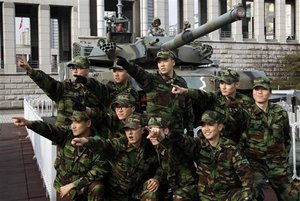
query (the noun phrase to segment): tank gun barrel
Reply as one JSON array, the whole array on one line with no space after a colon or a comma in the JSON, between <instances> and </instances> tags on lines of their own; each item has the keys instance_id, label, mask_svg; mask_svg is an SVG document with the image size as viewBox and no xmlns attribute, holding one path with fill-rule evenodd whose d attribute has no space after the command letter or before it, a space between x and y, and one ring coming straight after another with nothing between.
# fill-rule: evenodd
<instances>
[{"instance_id":1,"label":"tank gun barrel","mask_svg":"<svg viewBox=\"0 0 300 201\"><path fill-rule=\"evenodd\" d=\"M227 24L229 24L238 20L239 20L245 16L245 8L240 4L239 4L226 13L220 16L215 19L211 20L197 28L193 30L187 30L180 34L176 35L174 39L162 44L161 49L168 50L173 50L193 41L194 40L205 35L222 27Z\"/></svg>"}]
</instances>

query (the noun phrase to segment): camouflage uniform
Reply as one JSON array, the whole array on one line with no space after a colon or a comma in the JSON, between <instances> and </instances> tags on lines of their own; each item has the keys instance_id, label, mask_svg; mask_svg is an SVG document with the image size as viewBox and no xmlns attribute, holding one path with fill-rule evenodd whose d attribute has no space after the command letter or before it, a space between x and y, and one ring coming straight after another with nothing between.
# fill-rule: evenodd
<instances>
[{"instance_id":1,"label":"camouflage uniform","mask_svg":"<svg viewBox=\"0 0 300 201\"><path fill-rule=\"evenodd\" d=\"M194 89L188 89L188 95L192 100L194 106L202 109L194 112L209 110L213 110L218 112L222 114L225 118L224 123L225 129L223 133L225 137L234 141L237 143L239 141L241 133L243 132L247 125L248 115L246 109L254 103L252 99L247 96L240 93L236 91L235 100L230 102L219 90L216 92L206 92L202 90ZM239 76L236 71L230 70L223 70L219 79L219 80L229 84L231 84L239 81ZM229 106L232 102L236 102L236 106L233 107ZM203 114L195 113L195 116L200 116Z\"/></svg>"},{"instance_id":2,"label":"camouflage uniform","mask_svg":"<svg viewBox=\"0 0 300 201\"><path fill-rule=\"evenodd\" d=\"M62 82L57 81L42 71L38 70L32 70L32 74L29 74L30 78L44 91L46 95L56 103L57 111L57 117L55 125L60 126L65 126L71 122L66 122L65 119L70 117L73 111L72 107L74 106L74 100L86 106L93 107L98 107L95 111L99 114L107 104L109 97L109 91L105 85L98 86L98 91L101 91L101 96L95 96L91 90L86 88L86 86L80 83L77 83L70 80L66 80ZM74 58L72 62L67 65L69 66L76 65L82 68L89 68L89 62L86 57L79 56ZM96 85L98 82L90 77L87 81L89 86ZM99 120L100 116L98 114L94 119L98 118Z\"/></svg>"},{"instance_id":3,"label":"camouflage uniform","mask_svg":"<svg viewBox=\"0 0 300 201\"><path fill-rule=\"evenodd\" d=\"M159 18L155 17L153 20L152 25L151 23L152 27L148 30L148 35L151 36L166 36L165 30L164 29L159 27L161 24L161 22Z\"/></svg>"},{"instance_id":4,"label":"camouflage uniform","mask_svg":"<svg viewBox=\"0 0 300 201\"><path fill-rule=\"evenodd\" d=\"M155 146L157 152L160 157L160 165L165 177L166 181L160 185L163 191L161 196L166 196L164 191L168 190L168 186L172 191L172 198L165 198L166 200L183 201L193 201L198 200L197 191L197 180L196 169L193 160L184 153L182 148L175 144L159 144ZM168 127L167 122L164 122L163 118L154 115L148 120L148 127L155 127L166 128Z\"/></svg>"},{"instance_id":5,"label":"camouflage uniform","mask_svg":"<svg viewBox=\"0 0 300 201\"><path fill-rule=\"evenodd\" d=\"M169 136L170 142L175 139L176 145L182 149L185 154L195 161L197 166L198 182L198 193L200 200L219 201L223 200L240 201L256 197L254 192L253 177L252 171L249 163L245 156L239 151L234 142L221 136L220 137L218 145L215 147L211 146L209 142L201 136L200 137L192 138L189 136L175 135L177 134ZM213 111L205 111L202 116L201 121L208 123L222 123L221 115Z\"/></svg>"},{"instance_id":6,"label":"camouflage uniform","mask_svg":"<svg viewBox=\"0 0 300 201\"><path fill-rule=\"evenodd\" d=\"M103 200L104 188L102 181L108 173L109 168L106 162L97 154L86 148L71 146L71 141L74 137L71 129L63 127L56 127L41 121L33 121L31 125L27 127L40 135L56 143L58 147L62 150L62 154L60 158L57 158L54 166L57 172L57 174L54 183L55 190L59 191L61 186L63 186L72 182L76 187L70 191L70 200L76 200L78 196L83 194L87 197L89 201L96 201ZM82 121L90 119L85 112L74 111L71 120ZM98 135L94 130L92 136Z\"/></svg>"},{"instance_id":7,"label":"camouflage uniform","mask_svg":"<svg viewBox=\"0 0 300 201\"><path fill-rule=\"evenodd\" d=\"M109 162L112 168L112 171L105 185L106 195L105 201L131 201L135 199L139 199L147 201L156 200L156 192L149 192L146 188L148 179L155 178L160 182L162 173L156 171L158 167L158 159L156 156L154 148L144 137L139 148L135 148L130 144L125 136L123 137L104 140L100 138L89 138L89 142L85 146L99 154ZM135 114L130 116L124 127L137 128L143 125L140 114Z\"/></svg>"},{"instance_id":8,"label":"camouflage uniform","mask_svg":"<svg viewBox=\"0 0 300 201\"><path fill-rule=\"evenodd\" d=\"M173 83L182 87L187 87L186 81L182 77L178 76L175 72L173 78L171 78L159 73L159 71L153 74L148 72L144 69L136 65L123 66L128 72L139 84L141 88L145 91L147 98L147 106L146 110L148 114L160 114L164 118L170 120L172 123L172 129L181 132L185 127L189 134L193 135L194 122L194 118L191 99L189 97L181 96L176 95L171 93L172 85ZM160 58L168 58L175 59L175 55L170 51L159 51L155 60L157 60Z\"/></svg>"},{"instance_id":9,"label":"camouflage uniform","mask_svg":"<svg viewBox=\"0 0 300 201\"><path fill-rule=\"evenodd\" d=\"M107 118L105 121L105 128L106 126L109 130L108 138L117 138L125 136L125 133L123 128L125 122L123 122L120 120L118 118L115 113L115 110L116 105L119 105L123 107L131 107L135 104L135 100L134 97L127 93L123 92L121 93L119 93L113 101L111 105L112 112L113 110L114 112L109 114L108 114Z\"/></svg>"},{"instance_id":10,"label":"camouflage uniform","mask_svg":"<svg viewBox=\"0 0 300 201\"><path fill-rule=\"evenodd\" d=\"M108 86L110 90L111 100L114 100L118 94L122 92L127 93L129 93L133 96L135 100L135 104L136 110L134 110L140 112L140 100L138 92L132 87L130 81L130 76L129 79L127 83L125 84L116 83L116 82L109 80L106 85ZM115 63L114 64L110 69L115 69L126 70L121 66L120 66Z\"/></svg>"},{"instance_id":11,"label":"camouflage uniform","mask_svg":"<svg viewBox=\"0 0 300 201\"><path fill-rule=\"evenodd\" d=\"M270 185L274 190L279 200L288 201L298 201L299 197L297 189L292 180L292 176L288 162L289 153L291 145L289 121L287 112L279 105L269 103L266 113L255 104L249 109L250 119L247 131L244 132L241 139L241 145L250 163L255 171L256 180L258 183L263 182L264 179L268 179ZM262 79L260 78L256 80L255 79L253 88L261 86L260 87L270 90L270 82L267 78Z\"/></svg>"}]
</instances>

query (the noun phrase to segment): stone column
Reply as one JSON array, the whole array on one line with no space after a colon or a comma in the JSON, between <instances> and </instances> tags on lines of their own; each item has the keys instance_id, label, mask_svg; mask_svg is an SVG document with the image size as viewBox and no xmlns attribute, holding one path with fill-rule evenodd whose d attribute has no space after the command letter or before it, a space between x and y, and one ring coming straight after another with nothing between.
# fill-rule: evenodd
<instances>
[{"instance_id":1,"label":"stone column","mask_svg":"<svg viewBox=\"0 0 300 201\"><path fill-rule=\"evenodd\" d=\"M295 19L296 23L295 27L296 25L295 30L295 41L296 39L299 43L300 39L300 11L299 13L300 9L300 0L296 0L295 5L295 11L299 11L297 12L295 12Z\"/></svg>"},{"instance_id":2,"label":"stone column","mask_svg":"<svg viewBox=\"0 0 300 201\"><path fill-rule=\"evenodd\" d=\"M140 11L141 15L140 17L141 21L141 36L145 36L147 35L148 27L148 5L147 0L141 0L140 7L141 5L141 13Z\"/></svg>"},{"instance_id":3,"label":"stone column","mask_svg":"<svg viewBox=\"0 0 300 201\"><path fill-rule=\"evenodd\" d=\"M4 2L3 5L3 36L4 66L4 74L14 74L17 72L16 61L16 51L15 30L15 7L14 3Z\"/></svg>"},{"instance_id":4,"label":"stone column","mask_svg":"<svg viewBox=\"0 0 300 201\"><path fill-rule=\"evenodd\" d=\"M39 46L38 44L39 50L39 69L45 72L46 73L51 73L51 59L50 34L51 34L50 29L50 6L48 5L41 4L39 5L38 14L38 26Z\"/></svg>"},{"instance_id":5,"label":"stone column","mask_svg":"<svg viewBox=\"0 0 300 201\"><path fill-rule=\"evenodd\" d=\"M208 0L207 3L207 11L208 21L212 20L213 19L214 19L220 15L219 9L220 11L219 4L219 0ZM213 31L213 32L209 34L210 39L214 41L219 41L220 39L220 29L217 29L219 30Z\"/></svg>"},{"instance_id":6,"label":"stone column","mask_svg":"<svg viewBox=\"0 0 300 201\"><path fill-rule=\"evenodd\" d=\"M78 8L77 6L73 6L72 10L71 11L71 44L75 43L73 42L77 42L79 41L78 36L79 36L78 21ZM73 57L73 56L72 54L72 59ZM71 53L73 54L73 52Z\"/></svg>"},{"instance_id":7,"label":"stone column","mask_svg":"<svg viewBox=\"0 0 300 201\"><path fill-rule=\"evenodd\" d=\"M265 42L265 33L264 29L265 25L264 23L265 19L264 12L265 7L264 6L264 0L254 0L254 10L253 8L254 14L254 35L257 42L261 43Z\"/></svg>"},{"instance_id":8,"label":"stone column","mask_svg":"<svg viewBox=\"0 0 300 201\"><path fill-rule=\"evenodd\" d=\"M169 29L169 13L168 0L154 0L154 17L159 17L161 21L161 25L160 27L165 29L165 30L168 35ZM173 11L176 12L178 11Z\"/></svg>"},{"instance_id":9,"label":"stone column","mask_svg":"<svg viewBox=\"0 0 300 201\"><path fill-rule=\"evenodd\" d=\"M183 0L183 21L187 21L186 20L190 22L191 26L192 29L194 26L194 2L190 0Z\"/></svg>"},{"instance_id":10,"label":"stone column","mask_svg":"<svg viewBox=\"0 0 300 201\"><path fill-rule=\"evenodd\" d=\"M231 24L232 32L232 38L235 39L233 40L237 42L241 42L243 41L242 28L242 20L238 20L240 21L237 21ZM240 3L242 3L242 0L233 0L232 4L231 8L232 7L239 4Z\"/></svg>"},{"instance_id":11,"label":"stone column","mask_svg":"<svg viewBox=\"0 0 300 201\"><path fill-rule=\"evenodd\" d=\"M286 1L284 0L275 0L275 37L279 43L285 43L286 41L286 13L285 9Z\"/></svg>"},{"instance_id":12,"label":"stone column","mask_svg":"<svg viewBox=\"0 0 300 201\"><path fill-rule=\"evenodd\" d=\"M104 11L105 5L104 7L105 1L103 0L97 0L97 35L101 37L105 37L106 35L105 25L104 20Z\"/></svg>"},{"instance_id":13,"label":"stone column","mask_svg":"<svg viewBox=\"0 0 300 201\"><path fill-rule=\"evenodd\" d=\"M89 1L86 1L78 0L78 35L81 36L90 36L90 6Z\"/></svg>"}]
</instances>

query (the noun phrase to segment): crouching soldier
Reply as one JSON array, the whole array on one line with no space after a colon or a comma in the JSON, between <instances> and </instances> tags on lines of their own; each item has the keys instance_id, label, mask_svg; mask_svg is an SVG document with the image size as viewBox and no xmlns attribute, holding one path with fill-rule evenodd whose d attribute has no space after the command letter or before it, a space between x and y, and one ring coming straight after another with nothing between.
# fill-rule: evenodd
<instances>
[{"instance_id":1,"label":"crouching soldier","mask_svg":"<svg viewBox=\"0 0 300 201\"><path fill-rule=\"evenodd\" d=\"M99 201L103 200L104 188L102 181L108 172L108 166L104 160L97 154L86 148L73 146L70 141L75 137L86 137L99 135L95 131L91 129L91 120L85 111L77 111L75 110L71 117L72 122L70 127L59 127L40 121L31 121L21 117L12 117L15 121L14 124L18 126L27 126L27 128L48 139L55 143L63 151L61 157L56 159L55 166L57 173L54 183L54 186L60 196L61 200L68 200L80 201L84 200L93 201Z\"/></svg>"},{"instance_id":2,"label":"crouching soldier","mask_svg":"<svg viewBox=\"0 0 300 201\"><path fill-rule=\"evenodd\" d=\"M165 146L161 144L157 137L150 137L157 132L161 132L163 136L164 135L169 135L172 133L172 129L170 123L166 121L162 117L158 116L149 115L148 126L147 128L149 132L148 138L155 147L157 152L160 157L161 164L161 168L166 178L164 182L161 186L161 195L165 201L193 201L198 200L197 195L197 179L196 168L193 161L189 156L184 153L183 149L174 144L170 146Z\"/></svg>"},{"instance_id":3,"label":"crouching soldier","mask_svg":"<svg viewBox=\"0 0 300 201\"><path fill-rule=\"evenodd\" d=\"M211 201L245 201L253 200L256 196L253 180L253 175L248 161L241 153L236 146L234 142L225 138L221 135L223 128L222 119L220 114L214 111L207 111L203 113L201 120L202 130L198 137L194 138L184 135L174 133L167 135L163 132L155 131L151 132L151 137L157 137L163 146L169 146L169 144L174 144L182 150L183 150L186 155L191 157L195 162L197 166L198 182L198 193L200 200Z\"/></svg>"},{"instance_id":4,"label":"crouching soldier","mask_svg":"<svg viewBox=\"0 0 300 201\"><path fill-rule=\"evenodd\" d=\"M106 140L94 137L83 137L75 138L71 141L73 145L86 147L94 151L107 159L111 166L112 171L105 185L106 194L105 196L105 200L110 201L132 201L136 200L149 201L153 201L157 200L157 192L160 182L161 174L158 169L158 159L156 156L154 148L144 135L145 129L141 114L132 114L127 120L124 126L126 136Z\"/></svg>"}]
</instances>

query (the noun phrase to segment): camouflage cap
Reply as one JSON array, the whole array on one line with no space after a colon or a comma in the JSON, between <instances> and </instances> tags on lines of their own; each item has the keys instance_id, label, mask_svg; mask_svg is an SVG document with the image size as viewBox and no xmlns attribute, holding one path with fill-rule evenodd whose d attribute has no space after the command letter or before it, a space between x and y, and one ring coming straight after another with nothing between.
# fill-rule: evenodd
<instances>
[{"instance_id":1,"label":"camouflage cap","mask_svg":"<svg viewBox=\"0 0 300 201\"><path fill-rule=\"evenodd\" d=\"M90 63L87 57L83 56L77 56L69 63L68 63L67 67L71 67L76 66L80 68L89 68L90 64Z\"/></svg>"},{"instance_id":2,"label":"camouflage cap","mask_svg":"<svg viewBox=\"0 0 300 201\"><path fill-rule=\"evenodd\" d=\"M253 80L253 88L258 87L259 87L259 86L269 90L270 88L271 90L271 82L269 78L265 77L259 77Z\"/></svg>"},{"instance_id":3,"label":"camouflage cap","mask_svg":"<svg viewBox=\"0 0 300 201\"><path fill-rule=\"evenodd\" d=\"M168 128L168 122L164 120L164 118L156 116L153 116L149 118L148 122L148 126L151 127L167 128Z\"/></svg>"},{"instance_id":4,"label":"camouflage cap","mask_svg":"<svg viewBox=\"0 0 300 201\"><path fill-rule=\"evenodd\" d=\"M133 114L129 116L123 127L124 128L131 128L136 129L144 126L144 120L142 114L137 113L133 113Z\"/></svg>"},{"instance_id":5,"label":"camouflage cap","mask_svg":"<svg viewBox=\"0 0 300 201\"><path fill-rule=\"evenodd\" d=\"M136 101L134 97L129 93L124 93L122 92L118 94L114 100L111 105L111 108L114 110L116 106L116 105L120 105L125 107L129 107L134 106Z\"/></svg>"},{"instance_id":6,"label":"camouflage cap","mask_svg":"<svg viewBox=\"0 0 300 201\"><path fill-rule=\"evenodd\" d=\"M176 57L174 53L175 52L173 52L170 50L160 50L162 51L158 51L156 56L154 60L157 62L159 59L167 59L169 58L174 60Z\"/></svg>"},{"instance_id":7,"label":"camouflage cap","mask_svg":"<svg viewBox=\"0 0 300 201\"><path fill-rule=\"evenodd\" d=\"M116 69L123 70L125 69L121 66L117 64L118 59L116 59L113 64L114 65L109 68L110 69Z\"/></svg>"},{"instance_id":8,"label":"camouflage cap","mask_svg":"<svg viewBox=\"0 0 300 201\"><path fill-rule=\"evenodd\" d=\"M221 81L225 82L226 83L230 84L234 83L239 82L239 77L240 77L238 73L236 71L229 69L224 70L220 71L218 79Z\"/></svg>"},{"instance_id":9,"label":"camouflage cap","mask_svg":"<svg viewBox=\"0 0 300 201\"><path fill-rule=\"evenodd\" d=\"M219 113L215 111L208 110L206 111L202 114L202 115L200 123L202 125L204 123L213 123L211 124L217 123L221 123L223 122L222 117L223 116Z\"/></svg>"},{"instance_id":10,"label":"camouflage cap","mask_svg":"<svg viewBox=\"0 0 300 201\"><path fill-rule=\"evenodd\" d=\"M84 121L86 121L90 119L89 115L84 111L73 111L72 115L70 119L73 121L79 122Z\"/></svg>"}]
</instances>

